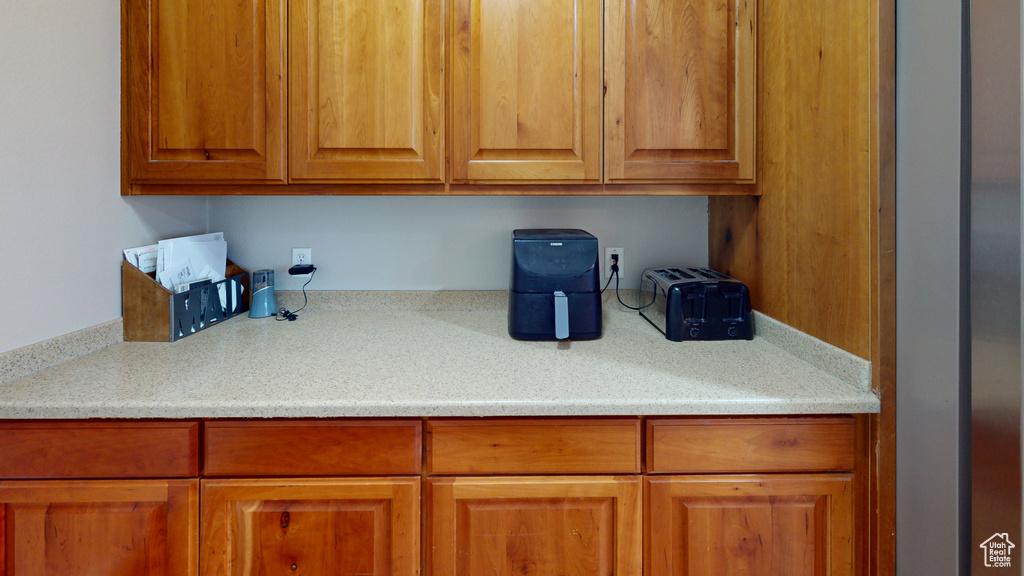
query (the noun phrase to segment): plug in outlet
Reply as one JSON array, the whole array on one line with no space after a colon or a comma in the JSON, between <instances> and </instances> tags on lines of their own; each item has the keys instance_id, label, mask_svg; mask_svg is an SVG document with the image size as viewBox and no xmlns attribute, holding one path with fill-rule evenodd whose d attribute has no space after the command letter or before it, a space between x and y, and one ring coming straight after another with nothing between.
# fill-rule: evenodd
<instances>
[{"instance_id":1,"label":"plug in outlet","mask_svg":"<svg viewBox=\"0 0 1024 576\"><path fill-rule=\"evenodd\" d=\"M311 264L311 248L292 248L292 266L302 266ZM312 274L295 274L294 277L310 277Z\"/></svg>"},{"instance_id":2,"label":"plug in outlet","mask_svg":"<svg viewBox=\"0 0 1024 576\"><path fill-rule=\"evenodd\" d=\"M618 272L620 279L624 276L623 260L624 258L624 248L619 247L613 248L606 247L604 268L605 272L605 278L610 278L612 275L612 259L613 255L617 255Z\"/></svg>"}]
</instances>

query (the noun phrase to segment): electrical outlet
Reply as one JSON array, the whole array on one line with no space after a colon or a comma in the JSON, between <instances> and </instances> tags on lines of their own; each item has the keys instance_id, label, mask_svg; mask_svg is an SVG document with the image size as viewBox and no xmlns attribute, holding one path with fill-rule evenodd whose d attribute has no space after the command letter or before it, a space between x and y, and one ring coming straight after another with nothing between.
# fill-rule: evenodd
<instances>
[{"instance_id":1,"label":"electrical outlet","mask_svg":"<svg viewBox=\"0 0 1024 576\"><path fill-rule=\"evenodd\" d=\"M301 265L307 265L311 264L311 248L292 248L292 266ZM309 277L311 274L302 274L294 276L298 277Z\"/></svg>"},{"instance_id":2,"label":"electrical outlet","mask_svg":"<svg viewBox=\"0 0 1024 576\"><path fill-rule=\"evenodd\" d=\"M612 256L617 254L618 260L618 274L621 280L624 274L623 262L624 256L624 248L618 247L606 247L605 252L605 262L604 269L606 278L610 278L612 275Z\"/></svg>"}]
</instances>

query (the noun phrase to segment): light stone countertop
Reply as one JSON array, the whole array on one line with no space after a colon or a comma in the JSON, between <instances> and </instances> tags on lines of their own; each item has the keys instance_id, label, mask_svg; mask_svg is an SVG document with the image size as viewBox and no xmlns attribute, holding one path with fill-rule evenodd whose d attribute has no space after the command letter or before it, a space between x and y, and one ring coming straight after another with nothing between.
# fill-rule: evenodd
<instances>
[{"instance_id":1,"label":"light stone countertop","mask_svg":"<svg viewBox=\"0 0 1024 576\"><path fill-rule=\"evenodd\" d=\"M461 416L813 414L879 412L879 401L870 388L870 363L760 315L756 318L757 335L753 341L672 343L635 312L624 310L606 293L603 337L593 341L531 342L513 340L507 333L507 292L313 292L309 306L294 323L239 316L174 343L119 343L70 361L0 385L0 418L388 417ZM301 304L294 293L279 293L279 304L293 309Z\"/></svg>"}]
</instances>

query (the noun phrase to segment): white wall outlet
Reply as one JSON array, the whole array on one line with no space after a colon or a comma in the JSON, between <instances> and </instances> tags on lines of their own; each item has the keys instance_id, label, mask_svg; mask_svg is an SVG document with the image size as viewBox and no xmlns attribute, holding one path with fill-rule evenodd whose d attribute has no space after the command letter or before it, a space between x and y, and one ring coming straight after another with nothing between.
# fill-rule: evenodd
<instances>
[{"instance_id":1,"label":"white wall outlet","mask_svg":"<svg viewBox=\"0 0 1024 576\"><path fill-rule=\"evenodd\" d=\"M312 263L311 258L311 248L292 248L292 266L301 265L309 265ZM293 277L310 277L312 274L298 274Z\"/></svg>"},{"instance_id":2,"label":"white wall outlet","mask_svg":"<svg viewBox=\"0 0 1024 576\"><path fill-rule=\"evenodd\" d=\"M311 248L292 248L292 265L306 265L311 264Z\"/></svg>"},{"instance_id":3,"label":"white wall outlet","mask_svg":"<svg viewBox=\"0 0 1024 576\"><path fill-rule=\"evenodd\" d=\"M618 273L620 280L624 275L623 261L624 257L624 248L618 247L606 247L605 252L605 259L604 264L605 278L610 278L612 275L612 256L617 254L618 260Z\"/></svg>"}]
</instances>

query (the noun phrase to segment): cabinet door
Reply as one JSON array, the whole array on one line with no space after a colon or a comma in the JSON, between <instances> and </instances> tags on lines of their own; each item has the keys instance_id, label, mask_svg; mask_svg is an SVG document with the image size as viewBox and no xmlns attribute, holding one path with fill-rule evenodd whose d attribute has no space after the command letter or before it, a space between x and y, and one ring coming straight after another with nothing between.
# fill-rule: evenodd
<instances>
[{"instance_id":1,"label":"cabinet door","mask_svg":"<svg viewBox=\"0 0 1024 576\"><path fill-rule=\"evenodd\" d=\"M147 480L143 481L96 481L0 482L0 574L7 576L102 576L187 576L197 574L198 480Z\"/></svg>"},{"instance_id":2,"label":"cabinet door","mask_svg":"<svg viewBox=\"0 0 1024 576\"><path fill-rule=\"evenodd\" d=\"M761 576L853 576L854 530L851 476L846 474L801 475L651 477L646 481L645 540L644 562L650 576L721 576L728 575Z\"/></svg>"},{"instance_id":3,"label":"cabinet door","mask_svg":"<svg viewBox=\"0 0 1024 576\"><path fill-rule=\"evenodd\" d=\"M195 0L126 0L126 55L127 129L123 137L128 142L129 180L134 183L159 182L284 181L284 73L284 6L281 0L240 0L232 2L214 2Z\"/></svg>"},{"instance_id":4,"label":"cabinet door","mask_svg":"<svg viewBox=\"0 0 1024 576\"><path fill-rule=\"evenodd\" d=\"M419 563L419 481L419 477L386 479L202 480L201 573L205 576L255 576L269 574L317 574L417 576Z\"/></svg>"},{"instance_id":5,"label":"cabinet door","mask_svg":"<svg viewBox=\"0 0 1024 576\"><path fill-rule=\"evenodd\" d=\"M442 181L442 0L385 0L369 2L362 0L300 0L292 3L289 28L290 54L290 181Z\"/></svg>"},{"instance_id":6,"label":"cabinet door","mask_svg":"<svg viewBox=\"0 0 1024 576\"><path fill-rule=\"evenodd\" d=\"M602 88L601 0L516 0L489 2L482 0L453 0L451 68L451 161L453 182L539 181L600 182L601 173L601 126Z\"/></svg>"},{"instance_id":7,"label":"cabinet door","mask_svg":"<svg viewBox=\"0 0 1024 576\"><path fill-rule=\"evenodd\" d=\"M431 512L429 560L433 576L519 576L523 574L560 574L566 576L639 576L641 572L640 493L639 476L620 477L569 477L459 478L431 480Z\"/></svg>"},{"instance_id":8,"label":"cabinet door","mask_svg":"<svg viewBox=\"0 0 1024 576\"><path fill-rule=\"evenodd\" d=\"M661 181L754 182L756 137L755 126L756 0L609 0L606 15L605 72L607 88L605 128L606 181Z\"/></svg>"}]
</instances>

